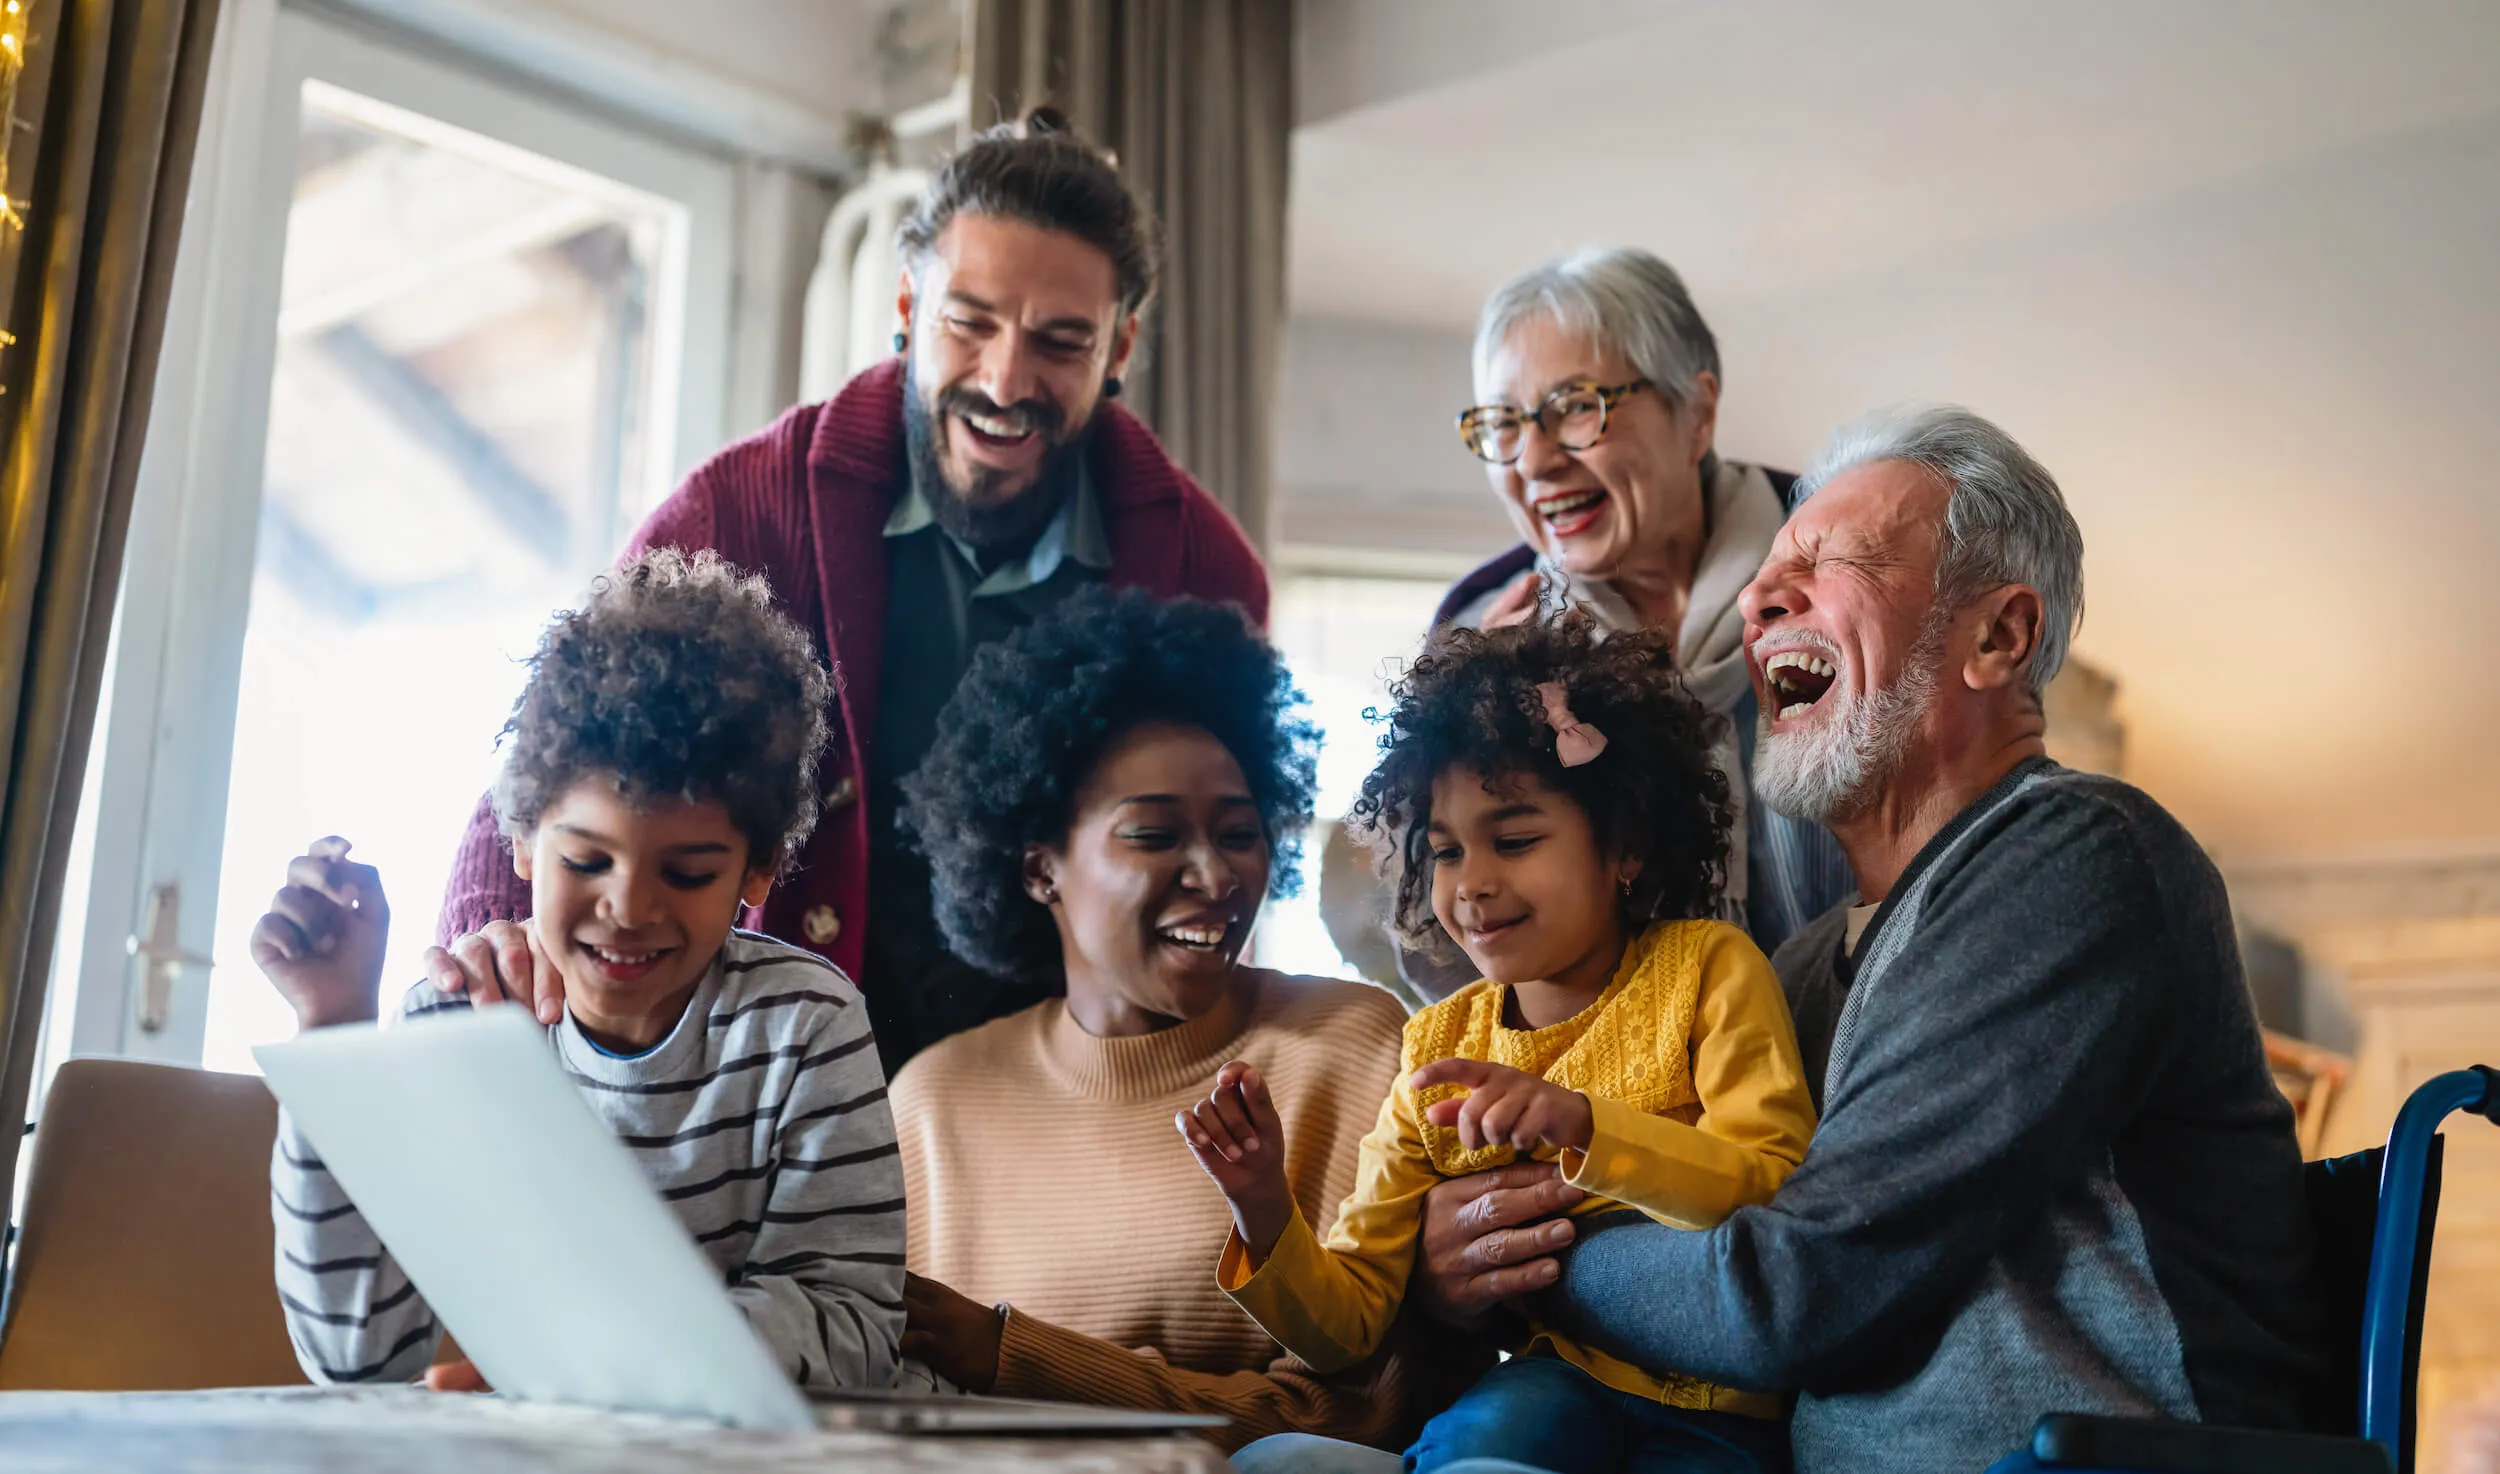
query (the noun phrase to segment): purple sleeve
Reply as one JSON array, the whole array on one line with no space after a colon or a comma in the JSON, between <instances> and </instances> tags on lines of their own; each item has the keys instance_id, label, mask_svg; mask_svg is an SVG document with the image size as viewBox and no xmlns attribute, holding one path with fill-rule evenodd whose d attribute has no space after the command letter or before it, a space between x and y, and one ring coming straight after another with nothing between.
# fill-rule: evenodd
<instances>
[{"instance_id":1,"label":"purple sleeve","mask_svg":"<svg viewBox=\"0 0 2500 1474\"><path fill-rule=\"evenodd\" d=\"M524 920L531 914L532 897L529 885L514 872L510 845L500 833L490 795L481 798L456 853L436 930L436 944L444 946L494 920Z\"/></svg>"}]
</instances>

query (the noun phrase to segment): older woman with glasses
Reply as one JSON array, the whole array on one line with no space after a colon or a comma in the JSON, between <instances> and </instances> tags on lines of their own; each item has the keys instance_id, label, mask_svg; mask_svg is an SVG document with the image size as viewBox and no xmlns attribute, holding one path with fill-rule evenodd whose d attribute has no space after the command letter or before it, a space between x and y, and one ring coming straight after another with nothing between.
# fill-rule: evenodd
<instances>
[{"instance_id":1,"label":"older woman with glasses","mask_svg":"<svg viewBox=\"0 0 2500 1474\"><path fill-rule=\"evenodd\" d=\"M1837 846L1820 827L1768 813L1747 793L1757 712L1743 651L1737 596L1760 566L1784 517L1793 475L1721 458L1713 446L1721 373L1715 340L1674 268L1645 250L1608 248L1585 251L1532 269L1495 290L1483 309L1474 347L1475 405L1457 416L1461 440L1478 459L1525 541L1461 579L1444 601L1436 622L1496 625L1577 606L1608 629L1652 628L1671 633L1677 662L1696 697L1731 720L1719 756L1740 801L1727 890L1730 912L1767 952L1845 895L1851 882Z\"/></svg>"}]
</instances>

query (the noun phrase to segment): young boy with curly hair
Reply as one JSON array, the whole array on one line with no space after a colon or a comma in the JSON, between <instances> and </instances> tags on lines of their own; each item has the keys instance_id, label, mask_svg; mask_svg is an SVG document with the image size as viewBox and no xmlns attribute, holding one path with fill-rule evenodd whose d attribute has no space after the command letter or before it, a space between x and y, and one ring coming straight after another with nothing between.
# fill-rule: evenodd
<instances>
[{"instance_id":1,"label":"young boy with curly hair","mask_svg":"<svg viewBox=\"0 0 2500 1474\"><path fill-rule=\"evenodd\" d=\"M495 800L517 873L530 883L540 943L565 980L565 1009L545 1030L558 1060L724 1276L731 1298L801 1388L877 1387L893 1380L902 1322L904 1191L884 1080L860 993L836 968L807 952L733 928L741 908L759 905L814 823L830 683L802 631L772 607L766 585L709 555L656 550L600 579L582 609L559 616L544 635L512 718ZM426 1370L443 1333L432 1312L290 1118L283 1115L272 1168L278 1287L301 1365L316 1382L407 1380ZM299 859L252 936L251 953L308 1029L374 1021L389 916L377 873L333 838ZM470 1006L421 982L400 1003L401 1021ZM436 1370L435 1386L478 1386L473 1372Z\"/></svg>"},{"instance_id":2,"label":"young boy with curly hair","mask_svg":"<svg viewBox=\"0 0 2500 1474\"><path fill-rule=\"evenodd\" d=\"M1577 615L1491 631L1447 630L1396 685L1382 756L1349 817L1385 844L1396 881L1395 921L1415 941L1455 939L1483 977L1408 1021L1400 1077L1363 1145L1354 1191L1324 1243L1285 1192L1279 1116L1257 1069L1236 1062L1177 1123L1194 1156L1231 1202L1236 1231L1219 1263L1219 1283L1286 1348L1322 1371L1361 1359L1396 1318L1416 1251L1426 1192L1437 1183L1529 1158L1559 1161L1565 1179L1589 1193L1578 1214L1632 1207L1667 1225L1698 1230L1771 1195L1805 1154L1814 1114L1786 1002L1767 960L1739 928L1711 919L1727 861L1728 786L1711 759L1713 718L1684 691L1658 634L1598 634ZM1426 1471L1463 1458L1503 1458L1555 1471L1785 1469L1780 1398L1716 1385L1671 1368L1634 1366L1533 1321L1517 1352L1425 1427L1405 1466Z\"/></svg>"}]
</instances>

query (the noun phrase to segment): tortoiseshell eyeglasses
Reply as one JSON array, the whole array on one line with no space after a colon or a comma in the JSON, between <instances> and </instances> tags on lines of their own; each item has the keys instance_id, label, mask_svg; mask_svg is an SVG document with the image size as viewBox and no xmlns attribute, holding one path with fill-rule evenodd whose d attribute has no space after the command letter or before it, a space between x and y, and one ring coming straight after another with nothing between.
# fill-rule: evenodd
<instances>
[{"instance_id":1,"label":"tortoiseshell eyeglasses","mask_svg":"<svg viewBox=\"0 0 2500 1474\"><path fill-rule=\"evenodd\" d=\"M1507 466L1516 462L1523 450L1525 427L1533 420L1565 452L1585 451L1603 440L1612 408L1627 395L1653 386L1645 377L1609 387L1587 382L1565 384L1546 396L1532 415L1507 405L1478 405L1457 415L1457 429L1468 451L1488 463Z\"/></svg>"}]
</instances>

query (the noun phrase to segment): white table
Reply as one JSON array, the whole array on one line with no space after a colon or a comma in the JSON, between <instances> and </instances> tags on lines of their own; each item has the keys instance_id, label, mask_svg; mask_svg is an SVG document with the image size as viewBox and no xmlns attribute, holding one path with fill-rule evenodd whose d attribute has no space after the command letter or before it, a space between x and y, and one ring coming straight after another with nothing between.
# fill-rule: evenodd
<instances>
[{"instance_id":1,"label":"white table","mask_svg":"<svg viewBox=\"0 0 2500 1474\"><path fill-rule=\"evenodd\" d=\"M923 1474L927 1471L1033 1471L1037 1474L1222 1474L1227 1465L1212 1445L1187 1437L1104 1438L911 1437L851 1432L752 1434L677 1420L393 1387L352 1389L266 1389L127 1394L29 1392L0 1394L0 1462L11 1474L128 1471L139 1474L324 1474L345 1469L374 1474L801 1474Z\"/></svg>"}]
</instances>

